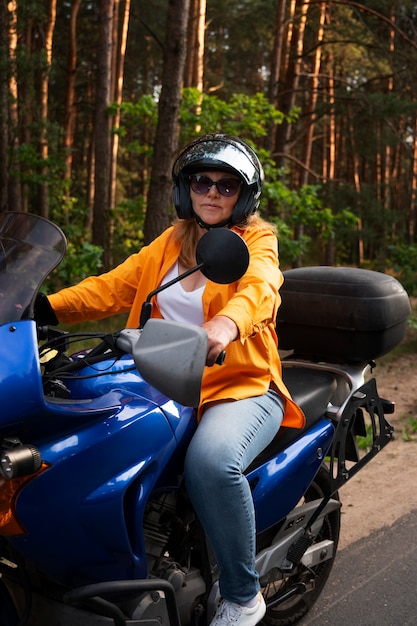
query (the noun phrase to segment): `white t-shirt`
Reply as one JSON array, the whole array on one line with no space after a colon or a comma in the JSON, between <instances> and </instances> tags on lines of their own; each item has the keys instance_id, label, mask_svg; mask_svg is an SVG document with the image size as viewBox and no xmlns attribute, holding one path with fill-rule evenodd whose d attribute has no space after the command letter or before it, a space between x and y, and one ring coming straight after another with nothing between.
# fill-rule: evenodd
<instances>
[{"instance_id":1,"label":"white t-shirt","mask_svg":"<svg viewBox=\"0 0 417 626\"><path fill-rule=\"evenodd\" d=\"M156 296L159 309L164 319L169 319L175 321L184 322L197 325L201 325L204 321L202 301L202 295L205 288L205 284L193 291L185 291L181 284L181 280L158 294ZM178 276L178 261L165 276L162 281L161 286Z\"/></svg>"}]
</instances>

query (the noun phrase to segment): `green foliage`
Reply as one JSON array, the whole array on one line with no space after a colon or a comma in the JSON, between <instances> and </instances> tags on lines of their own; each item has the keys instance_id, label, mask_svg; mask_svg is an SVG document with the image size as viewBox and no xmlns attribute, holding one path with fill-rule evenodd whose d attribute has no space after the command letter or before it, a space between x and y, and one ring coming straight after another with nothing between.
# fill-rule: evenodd
<instances>
[{"instance_id":1,"label":"green foliage","mask_svg":"<svg viewBox=\"0 0 417 626\"><path fill-rule=\"evenodd\" d=\"M413 329L416 330L417 330L417 317L411 315L408 321L408 326Z\"/></svg>"},{"instance_id":2,"label":"green foliage","mask_svg":"<svg viewBox=\"0 0 417 626\"><path fill-rule=\"evenodd\" d=\"M417 295L417 244L408 245L400 243L388 246L388 254L392 269L410 296Z\"/></svg>"},{"instance_id":3,"label":"green foliage","mask_svg":"<svg viewBox=\"0 0 417 626\"><path fill-rule=\"evenodd\" d=\"M70 198L67 204L55 209L51 214L51 219L62 228L67 238L67 252L61 263L45 284L45 290L50 293L64 287L75 284L90 275L98 274L102 265L101 257L103 251L100 246L93 245L90 241L90 234L86 231L85 224L86 209L79 204L75 198Z\"/></svg>"},{"instance_id":4,"label":"green foliage","mask_svg":"<svg viewBox=\"0 0 417 626\"><path fill-rule=\"evenodd\" d=\"M113 262L117 264L122 261L129 255L136 252L142 247L144 238L143 231L145 214L143 197L139 196L138 198L123 201L116 206L114 213L113 243L112 247L113 253Z\"/></svg>"},{"instance_id":5,"label":"green foliage","mask_svg":"<svg viewBox=\"0 0 417 626\"><path fill-rule=\"evenodd\" d=\"M228 101L223 100L214 95L201 94L197 89L188 88L183 90L183 95L180 115L181 143L186 145L196 134L195 128L200 127L204 133L222 132L254 140L265 137L272 124L280 124L285 118L284 114L271 105L262 93L257 93L251 96L244 94L233 94ZM295 113L286 119L294 119Z\"/></svg>"},{"instance_id":6,"label":"green foliage","mask_svg":"<svg viewBox=\"0 0 417 626\"><path fill-rule=\"evenodd\" d=\"M22 182L30 188L32 188L36 185L40 185L46 182L53 185L62 178L63 166L63 160L62 156L54 150L54 154L47 159L42 159L33 144L23 143L16 149L14 149L13 154L12 166L10 173L13 176L18 174Z\"/></svg>"},{"instance_id":7,"label":"green foliage","mask_svg":"<svg viewBox=\"0 0 417 626\"><path fill-rule=\"evenodd\" d=\"M329 207L324 206L320 196L321 187L317 185L304 185L298 190L289 189L284 183L278 171L270 164L266 167L267 177L264 186L264 201L269 204L269 218L276 224L279 235L281 260L285 264L293 264L305 260L310 250L313 237L319 238L323 245L334 239L341 228L356 229L357 218L347 207L336 213Z\"/></svg>"},{"instance_id":8,"label":"green foliage","mask_svg":"<svg viewBox=\"0 0 417 626\"><path fill-rule=\"evenodd\" d=\"M90 275L97 274L102 266L101 258L102 248L94 245L85 240L81 241L72 241L68 241L66 257L57 269L56 273L49 284L50 288L54 286L57 278L62 285L68 286L76 283Z\"/></svg>"},{"instance_id":9,"label":"green foliage","mask_svg":"<svg viewBox=\"0 0 417 626\"><path fill-rule=\"evenodd\" d=\"M287 223L277 217L272 220L275 224L277 228L279 247L280 264L285 267L293 265L300 259L306 257L311 243L311 237L307 235L301 235L295 236L294 228L290 227Z\"/></svg>"},{"instance_id":10,"label":"green foliage","mask_svg":"<svg viewBox=\"0 0 417 626\"><path fill-rule=\"evenodd\" d=\"M143 229L146 207L145 197L148 183L158 111L157 97L144 95L134 102L125 102L120 106L121 124L118 133L120 137L119 180L124 181L124 171L129 169L130 173L124 185L123 196L113 211L112 249L113 265L120 262L143 245ZM283 114L269 104L261 93L251 97L243 94L233 95L227 103L215 96L202 96L197 89L184 89L180 117L181 143L185 144L196 136L196 127L200 126L206 132L224 132L242 136L256 147L256 141L265 137L271 124L279 124L283 119ZM72 284L91 273L97 273L101 250L89 243L89 234L85 232L85 209L74 199L70 199L68 204L53 212L58 224L64 224L64 229L70 242L67 257L54 278L64 284ZM114 113L116 109L115 104L110 111ZM137 177L132 173L132 169L137 171Z\"/></svg>"},{"instance_id":11,"label":"green foliage","mask_svg":"<svg viewBox=\"0 0 417 626\"><path fill-rule=\"evenodd\" d=\"M312 240L319 240L324 245L335 237L341 228L354 231L358 220L349 209L345 208L335 212L321 201L322 188L318 185L304 185L300 190L291 190L285 184L282 172L276 168L269 152L262 147L263 140L273 127L285 121L294 122L299 114L296 108L287 116L272 106L262 92L251 96L244 94L234 94L226 101L214 95L202 94L196 89L188 88L183 90L180 114L180 145L185 145L199 133L196 129L201 129L200 133L221 132L240 136L253 145L264 165L266 175L261 210L265 217L276 223L279 233L281 256L285 264L290 264L308 258ZM123 152L129 155L129 161L138 160L137 172L146 172L152 153L153 139L157 121L157 99L145 94L137 102L123 103L121 107L121 121L120 135L123 140ZM141 247L143 240L142 227L146 208L142 193L133 193L136 199L123 201L117 207L115 213L115 225L113 238L115 259L120 259ZM146 137L142 132L145 124L147 130ZM142 183L146 187L148 181L143 179ZM303 232L299 231L302 224Z\"/></svg>"},{"instance_id":12,"label":"green foliage","mask_svg":"<svg viewBox=\"0 0 417 626\"><path fill-rule=\"evenodd\" d=\"M404 426L403 433L402 437L403 441L409 442L414 440L417 433L417 418L411 415L406 415L408 416L404 416L406 422Z\"/></svg>"},{"instance_id":13,"label":"green foliage","mask_svg":"<svg viewBox=\"0 0 417 626\"><path fill-rule=\"evenodd\" d=\"M137 154L149 156L152 152L153 140L158 118L158 104L157 99L152 96L145 94L136 101L132 102L125 102L121 103L120 108L122 123L117 132L123 138L127 140L126 149ZM147 134L151 141L147 144L138 142L136 129L141 129L147 128ZM117 106L113 105L110 109L111 115L116 112Z\"/></svg>"},{"instance_id":14,"label":"green foliage","mask_svg":"<svg viewBox=\"0 0 417 626\"><path fill-rule=\"evenodd\" d=\"M215 91L222 99L228 99L234 93L254 94L262 91L268 76L274 32L277 26L274 22L276 13L277 0L242 0L225 2L221 0L211 0L207 4L207 14L205 38L206 55L205 80L207 91Z\"/></svg>"},{"instance_id":15,"label":"green foliage","mask_svg":"<svg viewBox=\"0 0 417 626\"><path fill-rule=\"evenodd\" d=\"M366 424L366 436L357 436L356 441L359 449L369 451L373 444L374 439L373 428L371 424Z\"/></svg>"},{"instance_id":16,"label":"green foliage","mask_svg":"<svg viewBox=\"0 0 417 626\"><path fill-rule=\"evenodd\" d=\"M214 95L202 94L199 90L192 88L183 89L179 121L180 129L180 144L185 145L199 133L196 129L201 128L201 133L222 132L232 134L254 140L265 137L270 129L271 124L280 124L284 119L284 114L271 105L261 92L251 96L243 94L233 94L228 101L221 99ZM157 122L158 109L157 98L149 95L143 95L136 102L121 103L121 126L119 132L120 136L125 139L125 149L137 156L151 156L151 149ZM296 118L297 112L295 109L286 119L291 122ZM142 130L146 127L146 142Z\"/></svg>"},{"instance_id":17,"label":"green foliage","mask_svg":"<svg viewBox=\"0 0 417 626\"><path fill-rule=\"evenodd\" d=\"M336 3L328 13L323 44L318 48L318 29L321 4L310 2L302 44L296 52L289 47L282 56L276 98L284 108L291 101L297 105L286 120L289 124L286 146L276 143L278 154L288 156L288 179L282 179L282 187L272 190L281 177L267 166L267 184L261 211L279 225L281 251L287 262L323 261L323 252L332 248L336 263L355 264L359 262L358 233L355 226L355 214L361 217L361 263L384 270L390 262L411 294L417 289L412 248L402 250L401 233L410 232L413 179L413 146L415 142L416 94L414 77L416 60L415 31L415 2L373 1L369 3ZM65 181L62 133L65 126L70 24L70 2L58 3L51 67L47 67L44 43L48 6L42 0L21 0L16 4L18 44L15 57L8 57L3 76L16 78L18 85L18 125L12 115L9 119L10 153L8 167L11 182L22 180L31 211L36 213L40 187L48 185L49 209L83 256L82 246L90 239L84 232L89 209L84 199L91 196L90 156L93 139L96 76L99 65L99 2L81 3L77 22L76 123L73 146L73 181ZM180 145L184 145L198 133L218 131L236 134L251 142L265 163L270 157L263 149L277 126L285 119L282 113L269 104L274 59L278 59L273 40L279 27L276 0L212 0L207 4L204 63L204 95L193 89L184 89L179 123ZM164 39L169 32L166 0L149 0L145 3L132 3L123 80L125 100L121 106L122 127L112 130L120 136L117 172L117 206L114 212L113 252L115 262L141 245L142 218L145 212L158 112L158 95L162 88ZM40 76L47 70L49 79L47 136L50 157L44 162L38 156L45 130L40 107ZM291 192L284 182L297 190L302 165L308 165L312 181L328 175L331 163L332 181ZM310 112L312 79L316 52L322 51L320 79L315 110ZM314 123L311 145L311 162L305 163L309 124ZM299 24L299 11L292 20L287 6L285 27ZM332 136L330 129L334 123L335 154L329 152ZM70 231L74 219L81 232ZM292 76L299 59L301 68Z\"/></svg>"}]
</instances>

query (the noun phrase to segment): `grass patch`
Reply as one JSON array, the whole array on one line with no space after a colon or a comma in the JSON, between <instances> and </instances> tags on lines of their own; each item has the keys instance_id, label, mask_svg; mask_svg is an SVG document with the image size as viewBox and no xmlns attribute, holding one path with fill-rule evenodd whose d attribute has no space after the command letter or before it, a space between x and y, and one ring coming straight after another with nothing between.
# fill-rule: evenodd
<instances>
[{"instance_id":1,"label":"grass patch","mask_svg":"<svg viewBox=\"0 0 417 626\"><path fill-rule=\"evenodd\" d=\"M356 441L359 449L362 450L368 451L372 448L373 442L373 434L372 425L367 423L366 428L366 435L364 436L356 436Z\"/></svg>"},{"instance_id":2,"label":"grass patch","mask_svg":"<svg viewBox=\"0 0 417 626\"><path fill-rule=\"evenodd\" d=\"M404 428L403 436L403 440L406 441L413 441L417 432L417 417L409 417L407 422Z\"/></svg>"},{"instance_id":3,"label":"grass patch","mask_svg":"<svg viewBox=\"0 0 417 626\"><path fill-rule=\"evenodd\" d=\"M417 440L417 417L408 413L400 416L400 422L402 426L402 441L408 442Z\"/></svg>"}]
</instances>

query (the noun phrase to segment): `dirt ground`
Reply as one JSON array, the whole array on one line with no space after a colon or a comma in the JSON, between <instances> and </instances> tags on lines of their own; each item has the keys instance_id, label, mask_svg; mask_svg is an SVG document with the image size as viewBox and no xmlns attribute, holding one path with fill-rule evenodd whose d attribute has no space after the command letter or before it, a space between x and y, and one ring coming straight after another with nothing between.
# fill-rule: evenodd
<instances>
[{"instance_id":1,"label":"dirt ground","mask_svg":"<svg viewBox=\"0 0 417 626\"><path fill-rule=\"evenodd\" d=\"M400 517L413 510L417 510L417 434L409 427L413 420L417 420L417 353L397 357L386 364L378 365L374 373L376 378L379 395L396 403L395 413L388 417L395 429L394 440L390 443L354 477L340 489L339 493L342 503L342 525L339 549L343 549L350 543L368 535L374 530L394 524Z\"/></svg>"}]
</instances>

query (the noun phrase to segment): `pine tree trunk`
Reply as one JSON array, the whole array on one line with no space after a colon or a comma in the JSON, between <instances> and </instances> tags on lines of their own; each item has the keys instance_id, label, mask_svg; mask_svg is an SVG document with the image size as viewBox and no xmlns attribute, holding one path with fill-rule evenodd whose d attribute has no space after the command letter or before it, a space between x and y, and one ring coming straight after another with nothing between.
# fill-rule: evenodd
<instances>
[{"instance_id":1,"label":"pine tree trunk","mask_svg":"<svg viewBox=\"0 0 417 626\"><path fill-rule=\"evenodd\" d=\"M17 35L17 4L16 0L11 0L8 7L9 11L9 31L8 29L9 42L10 76L8 85L9 93L9 107L8 114L9 134L8 138L10 149L10 163L9 165L10 171L14 173L9 177L8 192L8 205L11 210L23 210L21 179L19 173L20 169L17 155L19 148L19 125L18 102L18 89L16 60L18 36Z\"/></svg>"},{"instance_id":2,"label":"pine tree trunk","mask_svg":"<svg viewBox=\"0 0 417 626\"><path fill-rule=\"evenodd\" d=\"M196 114L200 114L204 87L204 64L205 42L206 8L206 0L191 0L190 11L187 33L187 47L184 77L184 87L192 87L196 89L200 92L200 97L196 109ZM195 130L197 135L201 130L201 125L197 124Z\"/></svg>"},{"instance_id":3,"label":"pine tree trunk","mask_svg":"<svg viewBox=\"0 0 417 626\"><path fill-rule=\"evenodd\" d=\"M304 138L302 162L302 168L300 172L300 186L308 184L308 179L311 168L311 162L314 134L316 114L316 107L317 103L320 78L320 74L322 47L324 32L324 26L326 15L327 2L320 3L320 14L315 53L313 59L310 75L310 84L308 100L308 106L305 117L306 131L304 134Z\"/></svg>"},{"instance_id":4,"label":"pine tree trunk","mask_svg":"<svg viewBox=\"0 0 417 626\"><path fill-rule=\"evenodd\" d=\"M39 185L38 194L38 209L40 214L47 219L49 216L48 169L47 163L49 151L47 131L48 127L48 103L49 81L49 74L52 62L52 50L53 40L56 18L56 0L49 0L45 37L46 67L41 76L40 92L41 118L40 156L41 160L41 171L43 182Z\"/></svg>"},{"instance_id":5,"label":"pine tree trunk","mask_svg":"<svg viewBox=\"0 0 417 626\"><path fill-rule=\"evenodd\" d=\"M67 79L65 109L64 134L65 162L65 167L64 178L67 182L67 186L65 191L67 203L65 203L64 210L67 223L68 221L68 202L70 194L70 182L72 178L73 149L76 117L76 100L75 85L77 65L77 20L79 9L81 4L81 0L74 0L71 9L69 31L69 46L67 68Z\"/></svg>"},{"instance_id":6,"label":"pine tree trunk","mask_svg":"<svg viewBox=\"0 0 417 626\"><path fill-rule=\"evenodd\" d=\"M169 209L172 205L172 189L171 170L173 161L178 148L178 118L180 106L182 82L186 51L186 36L189 8L189 0L169 0L164 51L162 86L159 104L159 110L155 141L147 210L144 228L145 243L149 243L165 229L170 224L172 216Z\"/></svg>"},{"instance_id":7,"label":"pine tree trunk","mask_svg":"<svg viewBox=\"0 0 417 626\"><path fill-rule=\"evenodd\" d=\"M190 0L189 18L188 22L187 35L186 58L184 74L184 87L194 87L203 93L204 85L204 62L205 40L206 8L206 0Z\"/></svg>"},{"instance_id":8,"label":"pine tree trunk","mask_svg":"<svg viewBox=\"0 0 417 626\"><path fill-rule=\"evenodd\" d=\"M116 185L117 163L119 140L119 136L117 131L120 127L120 106L122 102L122 97L124 74L124 65L129 21L131 0L125 0L123 15L121 24L120 33L115 41L119 41L116 50L116 58L114 76L114 87L113 100L118 106L112 121L112 126L114 131L112 135L111 161L110 206L113 210L116 204Z\"/></svg>"},{"instance_id":9,"label":"pine tree trunk","mask_svg":"<svg viewBox=\"0 0 417 626\"><path fill-rule=\"evenodd\" d=\"M94 190L92 240L94 244L103 247L103 264L104 270L108 270L110 266L110 209L109 205L110 195L109 190L110 172L111 144L108 108L110 104L110 100L113 21L114 0L100 0L99 15L99 38L97 76L96 101L94 125Z\"/></svg>"},{"instance_id":10,"label":"pine tree trunk","mask_svg":"<svg viewBox=\"0 0 417 626\"><path fill-rule=\"evenodd\" d=\"M8 209L8 84L4 77L8 75L8 59L7 52L8 48L7 29L7 8L5 2L1 0L0 5L0 75L2 78L0 84L0 214Z\"/></svg>"},{"instance_id":11,"label":"pine tree trunk","mask_svg":"<svg viewBox=\"0 0 417 626\"><path fill-rule=\"evenodd\" d=\"M417 114L414 114L414 122L413 135L414 139L413 144L413 161L411 177L411 181L410 206L408 212L407 226L408 242L410 244L414 243L417 223L417 151Z\"/></svg>"},{"instance_id":12,"label":"pine tree trunk","mask_svg":"<svg viewBox=\"0 0 417 626\"><path fill-rule=\"evenodd\" d=\"M286 0L278 0L275 21L273 51L271 57L271 67L268 91L269 102L278 109L279 106L278 100L279 88L279 84L284 43L285 27L285 16ZM266 140L266 149L273 153L275 142L275 125L271 124L269 130Z\"/></svg>"},{"instance_id":13,"label":"pine tree trunk","mask_svg":"<svg viewBox=\"0 0 417 626\"><path fill-rule=\"evenodd\" d=\"M291 16L292 22L291 27L288 31L288 39L287 50L284 68L285 72L284 83L282 92L282 96L279 103L279 107L283 113L288 114L295 105L296 97L299 81L299 76L302 58L305 28L310 0L297 0L294 7L294 12ZM278 128L275 148L276 154L276 161L277 167L283 167L285 164L285 157L290 137L291 128L288 122L284 121Z\"/></svg>"},{"instance_id":14,"label":"pine tree trunk","mask_svg":"<svg viewBox=\"0 0 417 626\"><path fill-rule=\"evenodd\" d=\"M198 19L200 0L190 0L189 16L187 30L186 60L184 70L184 87L188 88L193 86L193 78L195 63L195 56L198 43Z\"/></svg>"}]
</instances>

